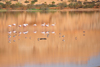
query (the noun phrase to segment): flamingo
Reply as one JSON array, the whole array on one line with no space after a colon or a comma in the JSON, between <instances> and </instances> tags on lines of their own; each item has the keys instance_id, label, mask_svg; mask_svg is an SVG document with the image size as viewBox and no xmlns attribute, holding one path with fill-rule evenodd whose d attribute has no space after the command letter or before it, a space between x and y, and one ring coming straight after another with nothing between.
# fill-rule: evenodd
<instances>
[{"instance_id":1,"label":"flamingo","mask_svg":"<svg viewBox=\"0 0 100 67\"><path fill-rule=\"evenodd\" d=\"M47 27L49 27L49 24L44 25Z\"/></svg>"},{"instance_id":2,"label":"flamingo","mask_svg":"<svg viewBox=\"0 0 100 67\"><path fill-rule=\"evenodd\" d=\"M24 31L27 29L24 28L28 25L24 24L23 23Z\"/></svg>"},{"instance_id":3,"label":"flamingo","mask_svg":"<svg viewBox=\"0 0 100 67\"><path fill-rule=\"evenodd\" d=\"M21 25L18 26L21 27Z\"/></svg>"},{"instance_id":4,"label":"flamingo","mask_svg":"<svg viewBox=\"0 0 100 67\"><path fill-rule=\"evenodd\" d=\"M35 26L37 26L37 24L32 25Z\"/></svg>"},{"instance_id":5,"label":"flamingo","mask_svg":"<svg viewBox=\"0 0 100 67\"><path fill-rule=\"evenodd\" d=\"M55 23L50 25L54 27L56 24L57 23Z\"/></svg>"},{"instance_id":6,"label":"flamingo","mask_svg":"<svg viewBox=\"0 0 100 67\"><path fill-rule=\"evenodd\" d=\"M28 32L29 31L24 32L27 34Z\"/></svg>"},{"instance_id":7,"label":"flamingo","mask_svg":"<svg viewBox=\"0 0 100 67\"><path fill-rule=\"evenodd\" d=\"M45 25L45 23L41 24L42 27L46 26Z\"/></svg>"},{"instance_id":8,"label":"flamingo","mask_svg":"<svg viewBox=\"0 0 100 67\"><path fill-rule=\"evenodd\" d=\"M19 32L19 34L22 34L22 32ZM20 38L18 37L19 39L18 40L20 40ZM19 35L20 36L20 35Z\"/></svg>"},{"instance_id":9,"label":"flamingo","mask_svg":"<svg viewBox=\"0 0 100 67\"><path fill-rule=\"evenodd\" d=\"M55 22L54 24L51 24L51 26L55 26Z\"/></svg>"},{"instance_id":10,"label":"flamingo","mask_svg":"<svg viewBox=\"0 0 100 67\"><path fill-rule=\"evenodd\" d=\"M11 25L8 25L8 27L11 27Z\"/></svg>"},{"instance_id":11,"label":"flamingo","mask_svg":"<svg viewBox=\"0 0 100 67\"><path fill-rule=\"evenodd\" d=\"M26 24L26 27L29 25L27 24ZM26 28L26 29L27 29L27 28Z\"/></svg>"},{"instance_id":12,"label":"flamingo","mask_svg":"<svg viewBox=\"0 0 100 67\"><path fill-rule=\"evenodd\" d=\"M24 31L23 34L27 34L28 32L29 31Z\"/></svg>"},{"instance_id":13,"label":"flamingo","mask_svg":"<svg viewBox=\"0 0 100 67\"><path fill-rule=\"evenodd\" d=\"M12 25L8 25L9 29L9 32Z\"/></svg>"},{"instance_id":14,"label":"flamingo","mask_svg":"<svg viewBox=\"0 0 100 67\"><path fill-rule=\"evenodd\" d=\"M27 24L23 24L24 28L26 25Z\"/></svg>"},{"instance_id":15,"label":"flamingo","mask_svg":"<svg viewBox=\"0 0 100 67\"><path fill-rule=\"evenodd\" d=\"M13 33L16 33L15 28L16 24L12 24L13 28Z\"/></svg>"},{"instance_id":16,"label":"flamingo","mask_svg":"<svg viewBox=\"0 0 100 67\"><path fill-rule=\"evenodd\" d=\"M25 25L28 26L28 24Z\"/></svg>"},{"instance_id":17,"label":"flamingo","mask_svg":"<svg viewBox=\"0 0 100 67\"><path fill-rule=\"evenodd\" d=\"M7 33L11 34L13 32L10 31Z\"/></svg>"},{"instance_id":18,"label":"flamingo","mask_svg":"<svg viewBox=\"0 0 100 67\"><path fill-rule=\"evenodd\" d=\"M49 34L49 31L47 31L46 34Z\"/></svg>"},{"instance_id":19,"label":"flamingo","mask_svg":"<svg viewBox=\"0 0 100 67\"><path fill-rule=\"evenodd\" d=\"M40 25L43 26L41 27L45 26L45 23L44 23Z\"/></svg>"},{"instance_id":20,"label":"flamingo","mask_svg":"<svg viewBox=\"0 0 100 67\"><path fill-rule=\"evenodd\" d=\"M34 33L37 33L37 31L34 31Z\"/></svg>"},{"instance_id":21,"label":"flamingo","mask_svg":"<svg viewBox=\"0 0 100 67\"><path fill-rule=\"evenodd\" d=\"M17 26L20 28L21 26L22 25ZM20 31L19 32L20 34Z\"/></svg>"},{"instance_id":22,"label":"flamingo","mask_svg":"<svg viewBox=\"0 0 100 67\"><path fill-rule=\"evenodd\" d=\"M22 32L19 32L20 35Z\"/></svg>"},{"instance_id":23,"label":"flamingo","mask_svg":"<svg viewBox=\"0 0 100 67\"><path fill-rule=\"evenodd\" d=\"M16 31L13 31L13 33L16 33Z\"/></svg>"},{"instance_id":24,"label":"flamingo","mask_svg":"<svg viewBox=\"0 0 100 67\"><path fill-rule=\"evenodd\" d=\"M34 33L37 33L36 28L34 29ZM35 27L38 25L36 24L32 25Z\"/></svg>"},{"instance_id":25,"label":"flamingo","mask_svg":"<svg viewBox=\"0 0 100 67\"><path fill-rule=\"evenodd\" d=\"M47 27L49 27L49 24L44 25ZM49 34L49 31L46 31L47 34Z\"/></svg>"},{"instance_id":26,"label":"flamingo","mask_svg":"<svg viewBox=\"0 0 100 67\"><path fill-rule=\"evenodd\" d=\"M15 27L13 27L17 25L16 24L12 24L13 28L13 32L15 29Z\"/></svg>"},{"instance_id":27,"label":"flamingo","mask_svg":"<svg viewBox=\"0 0 100 67\"><path fill-rule=\"evenodd\" d=\"M11 43L11 38L10 40L11 36L9 34L8 37L8 42ZM11 31L7 32L11 34Z\"/></svg>"},{"instance_id":28,"label":"flamingo","mask_svg":"<svg viewBox=\"0 0 100 67\"><path fill-rule=\"evenodd\" d=\"M13 28L13 33L16 33L15 28L16 28L16 24L14 24L16 23L12 24ZM12 36L14 37L14 40L13 40L15 43L15 36L17 35Z\"/></svg>"},{"instance_id":29,"label":"flamingo","mask_svg":"<svg viewBox=\"0 0 100 67\"><path fill-rule=\"evenodd\" d=\"M19 34L22 34L22 32L19 31ZM20 24L18 27L20 28L21 26ZM18 40L20 40L20 38L18 37L19 39ZM20 36L20 35L19 35Z\"/></svg>"},{"instance_id":30,"label":"flamingo","mask_svg":"<svg viewBox=\"0 0 100 67\"><path fill-rule=\"evenodd\" d=\"M21 34L22 32L19 31L19 34ZM20 29L21 25L18 26ZM19 35L19 36L21 36ZM19 40L20 40L20 39Z\"/></svg>"},{"instance_id":31,"label":"flamingo","mask_svg":"<svg viewBox=\"0 0 100 67\"><path fill-rule=\"evenodd\" d=\"M54 27L56 23L50 25L53 27ZM55 33L53 30L52 33ZM54 31L54 28L53 29Z\"/></svg>"},{"instance_id":32,"label":"flamingo","mask_svg":"<svg viewBox=\"0 0 100 67\"><path fill-rule=\"evenodd\" d=\"M22 25L17 26L20 28L21 26Z\"/></svg>"},{"instance_id":33,"label":"flamingo","mask_svg":"<svg viewBox=\"0 0 100 67\"><path fill-rule=\"evenodd\" d=\"M13 26L16 26L16 24L13 24Z\"/></svg>"},{"instance_id":34,"label":"flamingo","mask_svg":"<svg viewBox=\"0 0 100 67\"><path fill-rule=\"evenodd\" d=\"M45 34L45 32L43 31L40 33Z\"/></svg>"},{"instance_id":35,"label":"flamingo","mask_svg":"<svg viewBox=\"0 0 100 67\"><path fill-rule=\"evenodd\" d=\"M56 33L54 32L56 31L52 31L52 34Z\"/></svg>"},{"instance_id":36,"label":"flamingo","mask_svg":"<svg viewBox=\"0 0 100 67\"><path fill-rule=\"evenodd\" d=\"M27 34L28 32L29 31L24 31L23 34ZM27 38L26 36L25 38Z\"/></svg>"},{"instance_id":37,"label":"flamingo","mask_svg":"<svg viewBox=\"0 0 100 67\"><path fill-rule=\"evenodd\" d=\"M43 26L44 28L45 24L44 22L42 25L41 23L42 28L42 32L40 33L45 34L44 30L43 32Z\"/></svg>"}]
</instances>

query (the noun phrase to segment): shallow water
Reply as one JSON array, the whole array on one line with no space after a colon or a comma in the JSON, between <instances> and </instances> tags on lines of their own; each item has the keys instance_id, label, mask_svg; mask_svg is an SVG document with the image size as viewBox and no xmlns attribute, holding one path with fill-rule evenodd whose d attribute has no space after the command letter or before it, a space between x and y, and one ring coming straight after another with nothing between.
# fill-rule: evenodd
<instances>
[{"instance_id":1,"label":"shallow water","mask_svg":"<svg viewBox=\"0 0 100 67\"><path fill-rule=\"evenodd\" d=\"M92 12L94 11L88 12L76 11L58 12L60 11L54 12L55 11L51 12L0 12L0 67L95 67L100 66L100 12ZM15 23L17 25L15 26L8 27L8 25L11 25ZM46 25L50 25L48 27L44 26L40 26L45 23ZM23 24L28 24L28 26L24 27L23 28ZM52 24L55 24L55 26L52 26ZM35 24L38 26L33 26ZM20 28L19 25L22 25Z\"/></svg>"}]
</instances>

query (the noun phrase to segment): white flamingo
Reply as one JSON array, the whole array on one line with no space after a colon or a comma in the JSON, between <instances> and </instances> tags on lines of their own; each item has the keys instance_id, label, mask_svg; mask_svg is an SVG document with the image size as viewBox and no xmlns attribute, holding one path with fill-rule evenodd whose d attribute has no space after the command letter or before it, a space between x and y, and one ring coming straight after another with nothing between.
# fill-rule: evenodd
<instances>
[{"instance_id":1,"label":"white flamingo","mask_svg":"<svg viewBox=\"0 0 100 67\"><path fill-rule=\"evenodd\" d=\"M49 34L49 31L47 31L46 34Z\"/></svg>"},{"instance_id":2,"label":"white flamingo","mask_svg":"<svg viewBox=\"0 0 100 67\"><path fill-rule=\"evenodd\" d=\"M35 26L37 26L37 24L32 25Z\"/></svg>"},{"instance_id":3,"label":"white flamingo","mask_svg":"<svg viewBox=\"0 0 100 67\"><path fill-rule=\"evenodd\" d=\"M25 32L28 33L28 31Z\"/></svg>"},{"instance_id":4,"label":"white flamingo","mask_svg":"<svg viewBox=\"0 0 100 67\"><path fill-rule=\"evenodd\" d=\"M18 26L21 27L21 25Z\"/></svg>"},{"instance_id":5,"label":"white flamingo","mask_svg":"<svg viewBox=\"0 0 100 67\"><path fill-rule=\"evenodd\" d=\"M11 27L11 25L8 25L8 27Z\"/></svg>"},{"instance_id":6,"label":"white flamingo","mask_svg":"<svg viewBox=\"0 0 100 67\"><path fill-rule=\"evenodd\" d=\"M28 24L25 25L28 26Z\"/></svg>"},{"instance_id":7,"label":"white flamingo","mask_svg":"<svg viewBox=\"0 0 100 67\"><path fill-rule=\"evenodd\" d=\"M16 24L12 24L12 26L16 26Z\"/></svg>"},{"instance_id":8,"label":"white flamingo","mask_svg":"<svg viewBox=\"0 0 100 67\"><path fill-rule=\"evenodd\" d=\"M24 31L23 34L27 34L28 32L29 31Z\"/></svg>"},{"instance_id":9,"label":"white flamingo","mask_svg":"<svg viewBox=\"0 0 100 67\"><path fill-rule=\"evenodd\" d=\"M8 29L10 32L10 29L12 25L8 25Z\"/></svg>"},{"instance_id":10,"label":"white flamingo","mask_svg":"<svg viewBox=\"0 0 100 67\"><path fill-rule=\"evenodd\" d=\"M13 28L13 32L15 29L16 24L12 24Z\"/></svg>"},{"instance_id":11,"label":"white flamingo","mask_svg":"<svg viewBox=\"0 0 100 67\"><path fill-rule=\"evenodd\" d=\"M22 25L17 26L20 28L21 26Z\"/></svg>"},{"instance_id":12,"label":"white flamingo","mask_svg":"<svg viewBox=\"0 0 100 67\"><path fill-rule=\"evenodd\" d=\"M49 24L44 25L47 27L49 27Z\"/></svg>"},{"instance_id":13,"label":"white flamingo","mask_svg":"<svg viewBox=\"0 0 100 67\"><path fill-rule=\"evenodd\" d=\"M26 24L26 27L29 25L27 24ZM27 29L27 28L26 28L26 29Z\"/></svg>"},{"instance_id":14,"label":"white flamingo","mask_svg":"<svg viewBox=\"0 0 100 67\"><path fill-rule=\"evenodd\" d=\"M41 24L42 28L42 32L40 33L45 34L45 31L43 31L43 26L44 28L45 24L46 23Z\"/></svg>"},{"instance_id":15,"label":"white flamingo","mask_svg":"<svg viewBox=\"0 0 100 67\"><path fill-rule=\"evenodd\" d=\"M43 26L41 27L45 26L45 23L44 23L40 25Z\"/></svg>"},{"instance_id":16,"label":"white flamingo","mask_svg":"<svg viewBox=\"0 0 100 67\"><path fill-rule=\"evenodd\" d=\"M37 31L34 31L34 33L37 33Z\"/></svg>"},{"instance_id":17,"label":"white flamingo","mask_svg":"<svg viewBox=\"0 0 100 67\"><path fill-rule=\"evenodd\" d=\"M55 23L53 24L51 24L51 26L55 26L57 24Z\"/></svg>"},{"instance_id":18,"label":"white flamingo","mask_svg":"<svg viewBox=\"0 0 100 67\"><path fill-rule=\"evenodd\" d=\"M23 33L21 32L18 33L21 34ZM20 37L18 37L19 39L17 40L20 40ZM17 35L19 36L21 35Z\"/></svg>"},{"instance_id":19,"label":"white flamingo","mask_svg":"<svg viewBox=\"0 0 100 67\"><path fill-rule=\"evenodd\" d=\"M19 32L20 35L22 32Z\"/></svg>"},{"instance_id":20,"label":"white flamingo","mask_svg":"<svg viewBox=\"0 0 100 67\"><path fill-rule=\"evenodd\" d=\"M54 32L56 31L52 31L52 34L56 33Z\"/></svg>"},{"instance_id":21,"label":"white flamingo","mask_svg":"<svg viewBox=\"0 0 100 67\"><path fill-rule=\"evenodd\" d=\"M26 27L26 24L23 24L24 27Z\"/></svg>"},{"instance_id":22,"label":"white flamingo","mask_svg":"<svg viewBox=\"0 0 100 67\"><path fill-rule=\"evenodd\" d=\"M16 24L13 24L13 26L16 26Z\"/></svg>"},{"instance_id":23,"label":"white flamingo","mask_svg":"<svg viewBox=\"0 0 100 67\"><path fill-rule=\"evenodd\" d=\"M36 28L34 29L34 33L37 33ZM36 25L38 24L33 24L34 27L38 26Z\"/></svg>"},{"instance_id":24,"label":"white flamingo","mask_svg":"<svg viewBox=\"0 0 100 67\"><path fill-rule=\"evenodd\" d=\"M13 33L16 33L16 31L13 31Z\"/></svg>"},{"instance_id":25,"label":"white flamingo","mask_svg":"<svg viewBox=\"0 0 100 67\"><path fill-rule=\"evenodd\" d=\"M29 33L27 32L29 31L25 31L25 34Z\"/></svg>"},{"instance_id":26,"label":"white flamingo","mask_svg":"<svg viewBox=\"0 0 100 67\"><path fill-rule=\"evenodd\" d=\"M11 34L13 32L10 31L7 33Z\"/></svg>"},{"instance_id":27,"label":"white flamingo","mask_svg":"<svg viewBox=\"0 0 100 67\"><path fill-rule=\"evenodd\" d=\"M24 24L23 25L24 31L27 29L25 27L28 25Z\"/></svg>"},{"instance_id":28,"label":"white flamingo","mask_svg":"<svg viewBox=\"0 0 100 67\"><path fill-rule=\"evenodd\" d=\"M28 32L29 31L24 31L23 34L27 34ZM26 35L25 38L27 38Z\"/></svg>"},{"instance_id":29,"label":"white flamingo","mask_svg":"<svg viewBox=\"0 0 100 67\"><path fill-rule=\"evenodd\" d=\"M42 30L45 25L45 23L43 23L42 25L41 23L42 28Z\"/></svg>"},{"instance_id":30,"label":"white flamingo","mask_svg":"<svg viewBox=\"0 0 100 67\"><path fill-rule=\"evenodd\" d=\"M19 31L19 34L22 34L23 33ZM21 26L22 25L17 26L20 28ZM21 38L17 39L20 40L20 39ZM19 36L20 36L21 35L19 35Z\"/></svg>"},{"instance_id":31,"label":"white flamingo","mask_svg":"<svg viewBox=\"0 0 100 67\"><path fill-rule=\"evenodd\" d=\"M43 34L45 34L45 31L40 32Z\"/></svg>"},{"instance_id":32,"label":"white flamingo","mask_svg":"<svg viewBox=\"0 0 100 67\"><path fill-rule=\"evenodd\" d=\"M53 29L52 33L54 34L54 32L55 34L54 27L56 23L50 25L53 27Z\"/></svg>"},{"instance_id":33,"label":"white flamingo","mask_svg":"<svg viewBox=\"0 0 100 67\"><path fill-rule=\"evenodd\" d=\"M49 24L44 25L47 27L45 28L49 27ZM47 34L49 34L49 31L46 31Z\"/></svg>"}]
</instances>

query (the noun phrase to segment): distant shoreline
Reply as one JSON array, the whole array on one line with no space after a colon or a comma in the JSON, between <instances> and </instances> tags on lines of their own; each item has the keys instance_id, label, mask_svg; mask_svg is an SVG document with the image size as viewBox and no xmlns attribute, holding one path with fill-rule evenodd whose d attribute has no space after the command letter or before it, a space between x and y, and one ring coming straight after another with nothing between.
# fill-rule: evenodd
<instances>
[{"instance_id":1,"label":"distant shoreline","mask_svg":"<svg viewBox=\"0 0 100 67\"><path fill-rule=\"evenodd\" d=\"M82 9L84 8L81 8L77 9L68 9L56 10L57 9L53 10L43 10L46 11L100 11L100 8L88 8ZM0 12L3 11L44 11L42 10L8 10L4 9L6 10L1 9Z\"/></svg>"}]
</instances>

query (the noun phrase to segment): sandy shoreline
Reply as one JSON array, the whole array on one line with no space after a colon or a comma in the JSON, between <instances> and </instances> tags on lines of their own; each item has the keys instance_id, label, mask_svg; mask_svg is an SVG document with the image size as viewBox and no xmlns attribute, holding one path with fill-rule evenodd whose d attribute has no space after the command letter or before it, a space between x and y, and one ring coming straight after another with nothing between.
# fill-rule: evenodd
<instances>
[{"instance_id":1,"label":"sandy shoreline","mask_svg":"<svg viewBox=\"0 0 100 67\"><path fill-rule=\"evenodd\" d=\"M84 8L81 8L77 9L69 9L57 10L45 10L48 11L100 11L100 8L96 9L97 8L90 8L82 9ZM41 10L0 10L1 11L43 11Z\"/></svg>"}]
</instances>

